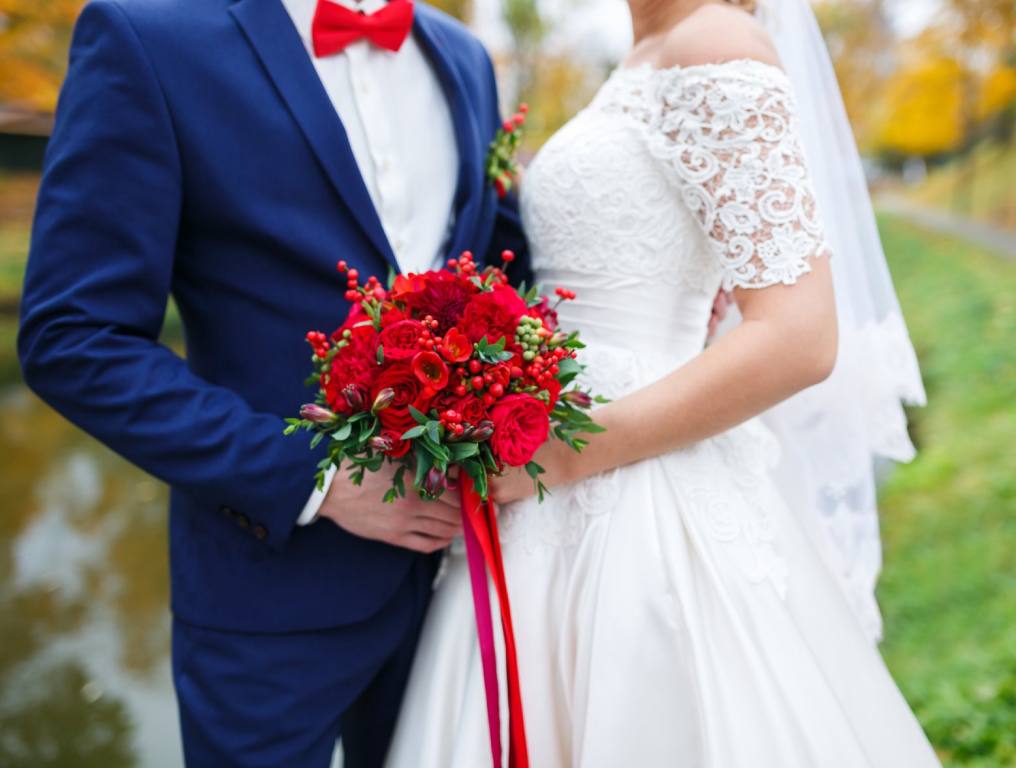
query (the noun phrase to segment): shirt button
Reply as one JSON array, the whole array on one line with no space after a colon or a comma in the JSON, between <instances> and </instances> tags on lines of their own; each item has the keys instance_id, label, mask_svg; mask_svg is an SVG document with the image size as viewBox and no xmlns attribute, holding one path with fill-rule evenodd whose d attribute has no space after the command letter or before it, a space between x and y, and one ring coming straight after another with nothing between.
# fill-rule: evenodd
<instances>
[{"instance_id":1,"label":"shirt button","mask_svg":"<svg viewBox=\"0 0 1016 768\"><path fill-rule=\"evenodd\" d=\"M240 528L245 529L249 527L249 521L247 517L242 514L238 514L236 517L236 522Z\"/></svg>"},{"instance_id":2,"label":"shirt button","mask_svg":"<svg viewBox=\"0 0 1016 768\"><path fill-rule=\"evenodd\" d=\"M268 535L268 531L264 526L260 525L256 525L253 530L253 534L257 539L262 541L266 539Z\"/></svg>"}]
</instances>

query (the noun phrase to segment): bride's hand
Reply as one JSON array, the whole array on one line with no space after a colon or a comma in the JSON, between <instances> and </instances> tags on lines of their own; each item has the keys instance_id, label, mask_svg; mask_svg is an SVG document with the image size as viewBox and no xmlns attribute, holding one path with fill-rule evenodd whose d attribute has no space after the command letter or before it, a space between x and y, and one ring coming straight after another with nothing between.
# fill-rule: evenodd
<instances>
[{"instance_id":1,"label":"bride's hand","mask_svg":"<svg viewBox=\"0 0 1016 768\"><path fill-rule=\"evenodd\" d=\"M543 445L532 459L545 470L539 477L547 488L552 488L563 483L570 482L573 461L576 454L561 441L552 439ZM525 499L537 494L534 480L526 471L524 467L514 467L506 470L503 475L490 478L490 496L497 504L505 504Z\"/></svg>"}]
</instances>

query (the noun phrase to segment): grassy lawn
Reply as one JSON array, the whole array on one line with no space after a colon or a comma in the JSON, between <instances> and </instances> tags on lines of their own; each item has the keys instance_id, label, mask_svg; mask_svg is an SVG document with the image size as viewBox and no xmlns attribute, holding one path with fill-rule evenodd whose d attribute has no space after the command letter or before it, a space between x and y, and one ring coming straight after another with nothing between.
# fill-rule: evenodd
<instances>
[{"instance_id":1,"label":"grassy lawn","mask_svg":"<svg viewBox=\"0 0 1016 768\"><path fill-rule=\"evenodd\" d=\"M1016 265L957 241L927 234L895 219L882 220L883 237L912 336L918 347L930 401L928 408L912 414L921 456L911 465L899 468L883 491L882 513L887 565L879 594L886 614L887 638L883 649L891 668L947 764L999 768L1016 764L1016 439Z\"/></svg>"}]
</instances>

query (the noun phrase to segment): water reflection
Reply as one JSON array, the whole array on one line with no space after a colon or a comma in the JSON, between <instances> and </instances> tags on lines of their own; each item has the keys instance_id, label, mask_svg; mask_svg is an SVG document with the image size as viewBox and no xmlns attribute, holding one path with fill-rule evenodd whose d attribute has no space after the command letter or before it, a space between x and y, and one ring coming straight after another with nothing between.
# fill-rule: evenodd
<instances>
[{"instance_id":1,"label":"water reflection","mask_svg":"<svg viewBox=\"0 0 1016 768\"><path fill-rule=\"evenodd\" d=\"M0 766L63 766L116 768L135 765L156 768L181 766L176 712L168 667L169 629L165 489L67 423L19 385L0 395L0 603Z\"/></svg>"}]
</instances>

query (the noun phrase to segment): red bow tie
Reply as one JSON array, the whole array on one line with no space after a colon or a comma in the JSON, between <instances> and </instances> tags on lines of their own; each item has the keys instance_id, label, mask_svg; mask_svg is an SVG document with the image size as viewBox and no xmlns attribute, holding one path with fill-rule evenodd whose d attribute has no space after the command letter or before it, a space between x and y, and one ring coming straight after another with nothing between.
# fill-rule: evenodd
<instances>
[{"instance_id":1,"label":"red bow tie","mask_svg":"<svg viewBox=\"0 0 1016 768\"><path fill-rule=\"evenodd\" d=\"M312 25L312 37L315 55L320 58L340 52L357 39L366 38L375 45L393 51L398 51L410 32L413 18L413 5L411 0L392 0L384 7L372 14L366 15L325 0L319 0Z\"/></svg>"}]
</instances>

